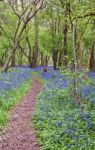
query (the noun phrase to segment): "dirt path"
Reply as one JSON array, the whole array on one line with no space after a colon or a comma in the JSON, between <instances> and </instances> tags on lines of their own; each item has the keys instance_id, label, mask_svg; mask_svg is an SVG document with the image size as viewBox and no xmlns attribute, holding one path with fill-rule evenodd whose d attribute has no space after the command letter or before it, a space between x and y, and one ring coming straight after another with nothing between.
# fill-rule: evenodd
<instances>
[{"instance_id":1,"label":"dirt path","mask_svg":"<svg viewBox=\"0 0 95 150\"><path fill-rule=\"evenodd\" d=\"M29 127L29 126L31 122L31 112L33 115L34 104L35 106L35 100L37 95L40 91L41 90L41 86L38 80L34 77L33 78L33 83L31 88L27 94L23 98L20 104L15 107L16 108L12 110L9 122L7 129L0 138L0 150L39 150L39 147L36 141L36 139L33 128Z\"/></svg>"}]
</instances>

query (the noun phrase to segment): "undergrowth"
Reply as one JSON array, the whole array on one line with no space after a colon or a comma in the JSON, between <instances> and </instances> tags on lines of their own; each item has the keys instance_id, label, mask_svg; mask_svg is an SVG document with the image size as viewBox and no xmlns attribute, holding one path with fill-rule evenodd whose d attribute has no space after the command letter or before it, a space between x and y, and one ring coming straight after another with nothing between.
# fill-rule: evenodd
<instances>
[{"instance_id":1,"label":"undergrowth","mask_svg":"<svg viewBox=\"0 0 95 150\"><path fill-rule=\"evenodd\" d=\"M83 97L81 96L82 105L81 105L75 101L74 97L72 95L73 88L73 84L70 83L69 82L67 88L63 77L58 77L59 75L58 76L53 74L53 76L45 82L43 89L39 96L38 95L37 102L35 112L33 119L34 125L37 135L39 144L40 144L41 148L41 150L95 150L95 122L95 109L93 108L95 103L94 100L95 94L93 93L89 94L87 89L86 92L87 97ZM88 92L89 95L89 99L87 94ZM59 87L62 86L62 88ZM93 101L92 99L93 96Z\"/></svg>"}]
</instances>

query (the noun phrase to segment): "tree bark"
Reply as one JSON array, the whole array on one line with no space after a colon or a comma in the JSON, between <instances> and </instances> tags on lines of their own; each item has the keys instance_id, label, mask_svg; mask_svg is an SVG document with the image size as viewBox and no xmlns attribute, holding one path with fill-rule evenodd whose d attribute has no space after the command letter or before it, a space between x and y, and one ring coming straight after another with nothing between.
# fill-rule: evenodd
<instances>
[{"instance_id":1,"label":"tree bark","mask_svg":"<svg viewBox=\"0 0 95 150\"><path fill-rule=\"evenodd\" d=\"M34 50L32 58L32 68L35 68L37 64L38 56L39 48L38 44L39 30L38 17L35 15L34 19L35 23L35 37L34 46Z\"/></svg>"},{"instance_id":2,"label":"tree bark","mask_svg":"<svg viewBox=\"0 0 95 150\"><path fill-rule=\"evenodd\" d=\"M76 20L74 20L73 23L73 49L74 63L74 95L77 95L77 60L76 47Z\"/></svg>"},{"instance_id":3,"label":"tree bark","mask_svg":"<svg viewBox=\"0 0 95 150\"><path fill-rule=\"evenodd\" d=\"M42 66L46 65L44 63L44 59L43 52L41 52L41 66Z\"/></svg>"},{"instance_id":4,"label":"tree bark","mask_svg":"<svg viewBox=\"0 0 95 150\"><path fill-rule=\"evenodd\" d=\"M63 60L63 65L66 66L67 66L67 62L68 64L67 60L68 52L67 54L68 41L68 37L67 39L68 34L68 30L67 21L66 19L64 26L64 41L63 54L64 59Z\"/></svg>"},{"instance_id":5,"label":"tree bark","mask_svg":"<svg viewBox=\"0 0 95 150\"><path fill-rule=\"evenodd\" d=\"M91 70L95 70L95 54L94 50L95 46L95 40L91 48L90 53L89 66L90 71Z\"/></svg>"},{"instance_id":6,"label":"tree bark","mask_svg":"<svg viewBox=\"0 0 95 150\"><path fill-rule=\"evenodd\" d=\"M6 72L8 68L10 62L18 46L17 42L13 47L13 48L10 53L10 54L7 59L5 64L2 69L2 72Z\"/></svg>"},{"instance_id":7,"label":"tree bark","mask_svg":"<svg viewBox=\"0 0 95 150\"><path fill-rule=\"evenodd\" d=\"M14 52L14 53L11 60L11 66L14 67L16 62L16 52Z\"/></svg>"},{"instance_id":8,"label":"tree bark","mask_svg":"<svg viewBox=\"0 0 95 150\"><path fill-rule=\"evenodd\" d=\"M53 62L54 70L58 69L57 68L57 63L58 57L58 53L55 48L53 51L53 57L52 55L53 59Z\"/></svg>"}]
</instances>

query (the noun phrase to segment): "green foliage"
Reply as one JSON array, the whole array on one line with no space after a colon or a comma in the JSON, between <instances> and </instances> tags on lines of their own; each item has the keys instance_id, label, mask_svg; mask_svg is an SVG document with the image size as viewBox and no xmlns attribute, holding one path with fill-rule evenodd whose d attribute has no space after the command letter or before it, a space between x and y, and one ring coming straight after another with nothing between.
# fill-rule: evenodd
<instances>
[{"instance_id":1,"label":"green foliage","mask_svg":"<svg viewBox=\"0 0 95 150\"><path fill-rule=\"evenodd\" d=\"M69 93L70 93L69 89L63 90L59 90L57 94L56 91L51 91L47 89L47 90L45 93L44 91L39 95L37 103L37 106L34 118L34 123L37 134L38 140L41 146L41 150L53 149L58 150L69 149L73 150L74 149L83 149L87 150L90 149L88 148L93 149L95 143L94 142L95 135L93 131L92 130L93 134L92 135L91 130L86 129L85 119L81 121L80 115L83 113L81 109L76 106L72 100L72 98ZM50 96L46 97L47 93L48 93L54 96Z\"/></svg>"},{"instance_id":2,"label":"green foliage","mask_svg":"<svg viewBox=\"0 0 95 150\"><path fill-rule=\"evenodd\" d=\"M52 38L50 34L49 35L48 31L44 30L46 31L41 31L39 37L40 35L39 41L39 45L40 51L44 53L44 55L49 55L51 53L52 45Z\"/></svg>"},{"instance_id":3,"label":"green foliage","mask_svg":"<svg viewBox=\"0 0 95 150\"><path fill-rule=\"evenodd\" d=\"M94 139L95 137L95 128L94 130L95 122L94 116L95 114L95 94L93 90L94 86L95 87L92 83L93 81L89 79L85 79L85 75L82 73L77 73L78 85L78 94L80 95L80 99L81 103L79 103L78 98L74 97L73 92L73 80L75 75L77 74L73 74L70 70L65 70L61 72L64 74L65 79L67 79L69 84L67 88L63 89L56 89L56 84L55 87L51 89L52 85L52 82L56 76L52 76L52 78L50 81L51 83L48 87L49 81L48 82L47 80L48 84L45 83L45 84L42 91L39 95L37 101L34 118L33 117L34 125L37 135L39 144L41 145L41 150L53 150L51 149L58 150L79 150L81 149L86 150L90 150L94 149L95 145ZM89 94L88 86L91 91ZM85 87L85 91L84 92L84 87ZM84 93L82 96L83 91ZM56 82L57 84L57 79Z\"/></svg>"},{"instance_id":4,"label":"green foliage","mask_svg":"<svg viewBox=\"0 0 95 150\"><path fill-rule=\"evenodd\" d=\"M94 36L94 24L95 16L92 16L88 15L88 17L84 17L85 15L95 11L94 7L95 5L94 0L91 0L91 2L83 0L78 1L74 0L63 0L65 1L58 0L54 1L54 0L49 1L45 0L47 4L45 8L45 9L38 14L37 15L39 27L39 38L38 42L39 48L39 52L43 52L44 57L47 56L51 57L51 53L52 54L54 50L58 52L57 57L63 61L64 60L60 57L60 53L64 53L64 28L65 24L67 24L68 30L68 37L67 46L68 60L70 61L73 57L73 47L72 26L72 21L75 17L77 22L76 26L77 34L76 38L77 56L78 61L82 60L84 64L87 64L87 62L89 55L90 51L88 50L90 49L93 42ZM6 59L6 56L4 60L2 57L6 50L7 50L7 55L9 51L10 51L13 40L14 35L18 21L17 17L8 4L3 2L0 2L0 23L3 28L3 30L0 26L0 54L0 60L4 63ZM35 34L35 24L33 19L27 26L26 31L24 32L21 40L20 43L26 54L29 55L29 49L28 45L26 41L26 36L28 36L31 46L31 55L33 54L33 50L35 43L34 44ZM21 58L21 52L19 52L19 48L17 49L16 58L16 64ZM23 53L24 59L23 57L22 61L24 64L28 64L27 57L26 59ZM19 28L18 35L19 35L20 30L21 28ZM81 54L80 50L83 50L83 53ZM20 26L21 27L22 27L23 21ZM19 10L18 8L18 12L20 13ZM68 7L67 11L66 7Z\"/></svg>"},{"instance_id":5,"label":"green foliage","mask_svg":"<svg viewBox=\"0 0 95 150\"><path fill-rule=\"evenodd\" d=\"M5 126L8 120L10 110L16 105L16 103L20 101L22 96L24 96L29 88L31 84L31 80L27 81L24 82L24 83L20 85L20 87L12 91L9 91L5 93L1 98L0 96L0 129L2 132L2 130Z\"/></svg>"}]
</instances>

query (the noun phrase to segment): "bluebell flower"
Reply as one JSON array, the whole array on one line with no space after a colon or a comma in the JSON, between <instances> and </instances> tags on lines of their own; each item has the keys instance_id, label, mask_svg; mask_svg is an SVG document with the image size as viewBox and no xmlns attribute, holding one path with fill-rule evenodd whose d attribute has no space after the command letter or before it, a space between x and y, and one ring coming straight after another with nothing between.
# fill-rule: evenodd
<instances>
[{"instance_id":1,"label":"bluebell flower","mask_svg":"<svg viewBox=\"0 0 95 150\"><path fill-rule=\"evenodd\" d=\"M87 121L86 124L86 128L89 129L91 128L91 126L90 122Z\"/></svg>"},{"instance_id":2,"label":"bluebell flower","mask_svg":"<svg viewBox=\"0 0 95 150\"><path fill-rule=\"evenodd\" d=\"M71 148L71 144L67 144L67 147L68 149Z\"/></svg>"},{"instance_id":3,"label":"bluebell flower","mask_svg":"<svg viewBox=\"0 0 95 150\"><path fill-rule=\"evenodd\" d=\"M61 121L57 121L55 124L56 127L62 127L62 122Z\"/></svg>"}]
</instances>

